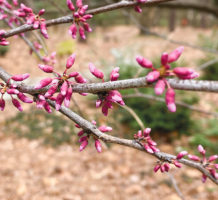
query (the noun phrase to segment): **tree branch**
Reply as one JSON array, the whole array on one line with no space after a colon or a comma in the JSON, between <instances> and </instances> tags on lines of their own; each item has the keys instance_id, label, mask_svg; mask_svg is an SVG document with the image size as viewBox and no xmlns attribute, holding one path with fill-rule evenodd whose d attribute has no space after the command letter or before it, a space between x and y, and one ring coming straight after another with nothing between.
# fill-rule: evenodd
<instances>
[{"instance_id":1,"label":"tree branch","mask_svg":"<svg viewBox=\"0 0 218 200\"><path fill-rule=\"evenodd\" d=\"M116 137L103 133L97 129L97 127L92 124L69 109L63 106L60 107L62 108L58 111L60 112L68 118L72 120L86 131L90 132L91 133L100 139L107 143L112 143L121 145L133 148L144 152L147 153L146 151L137 141L133 140L123 139ZM212 181L216 184L218 184L218 179L216 179L199 163L194 162L186 159L181 159L180 162L181 163L188 166L196 169L203 173ZM150 154L150 155L154 156L160 160L168 162L172 162L172 160L176 159L176 156L162 152L156 152L158 153ZM53 101L49 100L48 99L48 103L54 108L55 108L55 104Z\"/></svg>"},{"instance_id":2,"label":"tree branch","mask_svg":"<svg viewBox=\"0 0 218 200\"><path fill-rule=\"evenodd\" d=\"M94 9L89 10L85 13L94 15L106 12L123 8L132 7L136 5L138 5L138 3L134 1L135 2L126 1L128 0L124 0L117 3L112 4L104 6ZM33 25L28 25L26 24L19 27L9 31L2 35L5 39L6 38L22 33L29 31L34 30ZM71 23L73 22L73 16L71 15L67 16L65 16L58 18L46 21L46 25L47 27L60 24ZM157 4L170 1L175 1L173 0L150 0L145 3L142 3L139 5L144 4L147 6L153 5L157 5Z\"/></svg>"},{"instance_id":3,"label":"tree branch","mask_svg":"<svg viewBox=\"0 0 218 200\"><path fill-rule=\"evenodd\" d=\"M146 77L140 77L142 78L137 78L122 80L110 82L112 81L110 81L102 83L94 83L80 84L76 84L72 85L73 91L76 93L91 93L96 94L100 92L102 92L114 90L120 90L132 88L136 88L149 87L153 86L153 84L148 84L146 81ZM168 81L172 88L180 90L198 91L201 92L212 92L217 93L218 91L218 81L193 80L186 80L168 79ZM34 89L34 86L29 86L25 85L22 83L17 83L17 88L21 91L25 93L33 94L44 93L49 89L48 87L38 90ZM0 67L0 77L3 81L7 82L11 75L8 74L4 69Z\"/></svg>"}]
</instances>

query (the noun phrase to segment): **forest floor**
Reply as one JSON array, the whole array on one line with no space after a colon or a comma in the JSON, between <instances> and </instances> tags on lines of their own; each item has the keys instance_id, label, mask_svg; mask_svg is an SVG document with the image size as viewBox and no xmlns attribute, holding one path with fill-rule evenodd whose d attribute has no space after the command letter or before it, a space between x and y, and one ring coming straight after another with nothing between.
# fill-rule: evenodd
<instances>
[{"instance_id":1,"label":"forest floor","mask_svg":"<svg viewBox=\"0 0 218 200\"><path fill-rule=\"evenodd\" d=\"M153 173L153 168L156 162L154 158L141 152L124 147L114 145L109 149L104 149L102 154L98 154L92 145L83 152L79 153L78 148L66 144L56 148L42 145L41 140L30 141L26 139L20 139L0 133L0 200L117 200L175 200L180 199L177 194L168 174ZM127 54L128 58L122 58L126 60L134 60L135 55L140 54L150 59L155 57L159 57L162 52L172 50L179 46L151 36L139 36L137 28L124 26L115 26L117 27L100 28L96 28L95 32L91 35L87 43L76 43L73 48L77 54L77 60L73 70L80 70L86 77L90 77L88 70L88 63L93 61L99 68L103 63L109 66L114 66L115 60L113 55L118 53ZM186 200L215 200L218 195L217 188L209 179L205 185L201 183L200 172L184 167L180 170L173 168L170 173L173 176ZM4 57L0 59L0 66L4 67L8 72L15 74L30 73L32 77L36 77L33 82L37 81L45 75L37 67L38 62L35 57L28 54L28 49L23 42L11 37L11 45L9 53ZM186 28L178 28L168 36L172 39L187 41L197 44L199 39L199 34L210 36L211 31L198 29ZM48 48L51 49L50 53L56 50L61 42L71 40L65 28L61 29L50 29L50 39L48 42ZM199 50L193 49L186 47L182 59L189 67L196 66L199 59L204 58L206 54ZM216 102L217 95L211 94L205 94L197 93L204 97L199 101L199 106L209 111L213 111L213 102ZM1 129L4 125L4 121L13 116L18 112L11 106L11 102L7 101L6 110L0 115ZM161 150L170 153L174 153L174 147L178 144L174 141L174 145L168 144L159 146ZM64 68L67 55L59 58L57 70L61 72ZM86 114L89 115L86 103L80 103L81 108L86 110ZM29 109L29 105L24 105L24 109ZM76 96L76 100L82 98ZM162 30L158 29L157 31L165 32Z\"/></svg>"}]
</instances>

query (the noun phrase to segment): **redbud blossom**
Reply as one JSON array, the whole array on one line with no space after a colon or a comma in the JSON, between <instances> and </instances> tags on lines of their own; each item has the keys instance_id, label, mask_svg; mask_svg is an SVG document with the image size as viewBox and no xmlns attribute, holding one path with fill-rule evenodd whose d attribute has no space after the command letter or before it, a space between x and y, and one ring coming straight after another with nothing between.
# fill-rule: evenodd
<instances>
[{"instance_id":1,"label":"redbud blossom","mask_svg":"<svg viewBox=\"0 0 218 200\"><path fill-rule=\"evenodd\" d=\"M69 69L73 66L71 65L74 65L76 56L76 54L73 54L67 59L66 68Z\"/></svg>"},{"instance_id":2,"label":"redbud blossom","mask_svg":"<svg viewBox=\"0 0 218 200\"><path fill-rule=\"evenodd\" d=\"M22 81L28 78L29 78L30 75L27 73L26 74L16 75L12 76L11 79L15 81Z\"/></svg>"},{"instance_id":3,"label":"redbud blossom","mask_svg":"<svg viewBox=\"0 0 218 200\"><path fill-rule=\"evenodd\" d=\"M150 83L155 82L157 79L158 81L158 79L160 76L160 72L158 71L151 71L151 73L150 71L146 77L146 81Z\"/></svg>"},{"instance_id":4,"label":"redbud blossom","mask_svg":"<svg viewBox=\"0 0 218 200\"><path fill-rule=\"evenodd\" d=\"M100 154L102 152L102 148L101 144L99 140L95 140L95 145L96 149Z\"/></svg>"},{"instance_id":5,"label":"redbud blossom","mask_svg":"<svg viewBox=\"0 0 218 200\"><path fill-rule=\"evenodd\" d=\"M166 93L166 97L165 98L167 106L169 110L169 111L174 112L176 112L175 97L175 92L172 88L168 88Z\"/></svg>"},{"instance_id":6,"label":"redbud blossom","mask_svg":"<svg viewBox=\"0 0 218 200\"><path fill-rule=\"evenodd\" d=\"M163 93L165 89L165 87L166 85L164 80L160 79L161 80L158 80L155 86L155 93L156 95L160 95L163 94Z\"/></svg>"},{"instance_id":7,"label":"redbud blossom","mask_svg":"<svg viewBox=\"0 0 218 200\"><path fill-rule=\"evenodd\" d=\"M168 61L168 63L170 63L174 62L179 59L179 58L184 50L184 47L182 46L180 47L179 47L169 54Z\"/></svg>"},{"instance_id":8,"label":"redbud blossom","mask_svg":"<svg viewBox=\"0 0 218 200\"><path fill-rule=\"evenodd\" d=\"M35 86L35 89L40 89L47 86L48 85L52 82L52 79L50 78L46 78L42 80Z\"/></svg>"},{"instance_id":9,"label":"redbud blossom","mask_svg":"<svg viewBox=\"0 0 218 200\"><path fill-rule=\"evenodd\" d=\"M92 74L97 78L102 79L104 78L104 76L103 72L102 72L98 69L95 67L93 63L89 63L89 69Z\"/></svg>"},{"instance_id":10,"label":"redbud blossom","mask_svg":"<svg viewBox=\"0 0 218 200\"><path fill-rule=\"evenodd\" d=\"M182 158L189 153L186 151L182 151L177 155L176 159L178 160Z\"/></svg>"},{"instance_id":11,"label":"redbud blossom","mask_svg":"<svg viewBox=\"0 0 218 200\"><path fill-rule=\"evenodd\" d=\"M199 145L198 147L198 151L204 156L206 152L202 145Z\"/></svg>"},{"instance_id":12,"label":"redbud blossom","mask_svg":"<svg viewBox=\"0 0 218 200\"><path fill-rule=\"evenodd\" d=\"M141 56L137 56L136 59L136 60L138 63L140 65L145 68L152 68L153 66L152 62L150 60L146 59Z\"/></svg>"}]
</instances>

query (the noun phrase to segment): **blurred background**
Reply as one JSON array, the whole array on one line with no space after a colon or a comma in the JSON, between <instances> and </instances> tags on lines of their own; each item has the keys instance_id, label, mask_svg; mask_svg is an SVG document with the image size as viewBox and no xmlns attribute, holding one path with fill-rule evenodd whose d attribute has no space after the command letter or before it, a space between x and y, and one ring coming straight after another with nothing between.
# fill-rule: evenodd
<instances>
[{"instance_id":1,"label":"blurred background","mask_svg":"<svg viewBox=\"0 0 218 200\"><path fill-rule=\"evenodd\" d=\"M5 200L33 200L54 200L58 199L69 200L119 200L164 199L172 200L183 199L214 200L218 194L216 186L208 180L206 184L201 184L201 175L198 171L185 167L180 170L173 168L169 174L152 173L156 161L153 157L138 151L116 145L105 144L102 154L97 153L92 142L83 152L79 153L78 139L76 135L78 131L73 123L55 111L51 114L36 109L34 105L23 105L25 111L19 114L8 97L5 111L0 114L0 199ZM199 79L210 80L218 80L218 0L180 0L163 4L154 7L144 8L142 14L135 13L133 8L118 10L94 16L90 24L94 31L87 35L87 41L73 40L68 33L69 24L50 27L48 31L50 39L45 41L49 54L56 51L57 57L56 71L61 72L65 69L66 60L74 51L77 55L72 71L79 71L92 82L98 82L91 75L88 69L88 63L92 62L106 73L106 80L109 80L109 74L114 67L120 67L120 79L124 79L145 76L148 71L139 67L135 60L136 55L141 55L153 61L156 67L160 65L160 57L162 52L170 52L179 46L183 45L185 50L180 59L172 67L181 66L195 68L201 75ZM198 92L176 91L177 113L169 113L163 100L164 96L157 99L152 88L145 89L131 89L122 91L126 105L134 111L146 126L152 128L152 136L158 144L161 151L175 154L184 149L197 154L196 150L197 144L202 144L207 150L208 155L214 154L218 152L217 140L218 136L218 117L217 94ZM108 125L114 128L111 134L125 138L131 138L140 128L132 115L128 110L115 105L107 118L102 115L101 110L95 108L96 96L90 95L84 97L74 93L71 103L72 110L80 114L89 120L96 120L98 125ZM12 74L31 73L31 79L27 84L34 84L47 75L36 66L42 62L34 54L30 57L29 48L21 39L14 37L9 39L11 45L7 47L0 47L0 65L7 71ZM25 0L20 1L31 7L36 12L43 8L47 9L44 18L51 19L70 14L65 0ZM91 9L117 1L107 0L86 0ZM32 33L26 33L28 38L33 41ZM175 190L175 180L181 193ZM4 24L0 23L1 29L8 29Z\"/></svg>"}]
</instances>

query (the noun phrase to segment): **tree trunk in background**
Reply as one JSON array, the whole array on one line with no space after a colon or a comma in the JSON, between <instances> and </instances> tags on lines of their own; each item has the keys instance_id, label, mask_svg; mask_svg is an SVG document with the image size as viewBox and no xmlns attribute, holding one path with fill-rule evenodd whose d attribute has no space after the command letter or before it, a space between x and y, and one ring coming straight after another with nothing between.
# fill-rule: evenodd
<instances>
[{"instance_id":1,"label":"tree trunk in background","mask_svg":"<svg viewBox=\"0 0 218 200\"><path fill-rule=\"evenodd\" d=\"M169 13L169 20L168 27L170 32L173 32L175 30L176 22L176 11L173 9L171 9Z\"/></svg>"},{"instance_id":2,"label":"tree trunk in background","mask_svg":"<svg viewBox=\"0 0 218 200\"><path fill-rule=\"evenodd\" d=\"M205 28L209 27L207 25L207 20L208 22L207 17L205 14L202 14L201 21L201 28Z\"/></svg>"},{"instance_id":3,"label":"tree trunk in background","mask_svg":"<svg viewBox=\"0 0 218 200\"><path fill-rule=\"evenodd\" d=\"M139 18L139 22L142 27L149 28L153 25L154 25L154 22L156 11L158 9L154 8L144 8L142 13L140 14L136 14L139 16L138 20ZM142 29L140 29L140 34L146 34L144 30Z\"/></svg>"}]
</instances>

